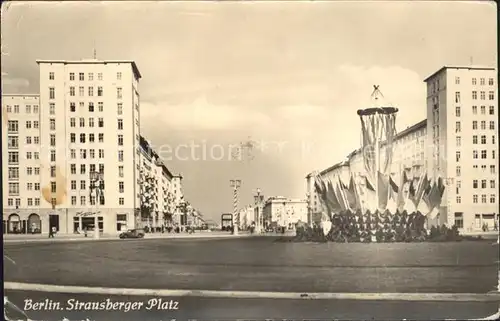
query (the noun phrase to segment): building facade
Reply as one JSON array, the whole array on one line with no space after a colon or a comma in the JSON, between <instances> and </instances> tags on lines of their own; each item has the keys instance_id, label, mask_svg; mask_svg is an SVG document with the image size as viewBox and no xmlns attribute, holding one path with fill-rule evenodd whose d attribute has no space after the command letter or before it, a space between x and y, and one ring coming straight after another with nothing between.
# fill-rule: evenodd
<instances>
[{"instance_id":1,"label":"building facade","mask_svg":"<svg viewBox=\"0 0 500 321\"><path fill-rule=\"evenodd\" d=\"M291 199L281 196L268 198L266 201L263 208L263 215L264 227L267 228L272 226L277 227L285 227L289 229L293 228L293 225L299 221L307 222L308 216L307 201L299 199Z\"/></svg>"},{"instance_id":2,"label":"building facade","mask_svg":"<svg viewBox=\"0 0 500 321\"><path fill-rule=\"evenodd\" d=\"M239 210L239 228L243 230L245 230L251 227L253 225L251 224L256 224L255 210L254 206L249 205Z\"/></svg>"},{"instance_id":3,"label":"building facade","mask_svg":"<svg viewBox=\"0 0 500 321\"><path fill-rule=\"evenodd\" d=\"M426 172L431 177L442 177L447 185L445 190L438 217L431 224L439 224L456 225L462 233L481 231L486 223L491 230L495 221L499 219L497 187L498 165L498 109L496 72L494 68L452 67L444 67L424 80L427 84L427 119L409 127L397 134L392 145L394 153L390 174L395 182L400 182L403 171L410 177L417 177ZM340 177L344 183L348 183L351 174L360 185L364 184L364 167L361 149L356 149L345 160L318 173L323 178ZM314 172L306 176L306 189L308 197L308 207L316 221L321 217L322 208L314 187ZM385 152L386 145L382 142L381 153Z\"/></svg>"},{"instance_id":4,"label":"building facade","mask_svg":"<svg viewBox=\"0 0 500 321\"><path fill-rule=\"evenodd\" d=\"M491 229L498 218L498 119L497 74L495 68L445 66L424 80L427 86L428 144L432 152L428 158L430 174L438 174L445 178L447 186L444 196L446 202L442 203L440 213L444 221L451 225L456 225L463 233L479 231L486 225Z\"/></svg>"}]
</instances>

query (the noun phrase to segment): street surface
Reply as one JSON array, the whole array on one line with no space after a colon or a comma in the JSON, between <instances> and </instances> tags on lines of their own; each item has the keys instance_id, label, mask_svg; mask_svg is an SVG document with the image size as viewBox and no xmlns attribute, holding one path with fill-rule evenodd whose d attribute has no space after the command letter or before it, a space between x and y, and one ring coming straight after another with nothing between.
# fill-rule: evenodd
<instances>
[{"instance_id":1,"label":"street surface","mask_svg":"<svg viewBox=\"0 0 500 321\"><path fill-rule=\"evenodd\" d=\"M230 239L164 239L122 240L91 242L68 242L4 244L4 281L65 285L112 287L119 288L184 289L296 292L447 293L485 293L496 288L498 273L498 246L492 246L490 242L423 243L358 244L323 243L319 244L275 242L273 236Z\"/></svg>"},{"instance_id":2,"label":"street surface","mask_svg":"<svg viewBox=\"0 0 500 321\"><path fill-rule=\"evenodd\" d=\"M70 320L83 320L87 319L95 321L161 321L197 319L212 320L225 320L250 319L254 320L275 319L301 320L308 319L318 319L331 320L335 319L354 320L394 320L411 319L415 320L450 319L467 319L482 318L493 314L498 311L498 303L492 302L421 302L387 301L333 300L295 300L261 299L204 298L188 297L176 297L162 298L163 302L173 302L163 306L164 310L158 310L162 305L158 305L158 297L109 296L31 292L7 291L6 296L19 307L24 307L26 300L32 300L32 303L48 300L51 304L60 303L60 310L29 311L28 316L36 320L59 321L65 317ZM105 302L106 298L113 302L127 302L131 305L135 303L137 308L142 301L142 307L138 310L126 312L110 311L91 310L87 311L69 311L65 309L74 307L76 300L83 302ZM67 302L70 298L74 300L70 306ZM147 310L150 304L154 304L153 309ZM173 310L174 306L178 309Z\"/></svg>"}]
</instances>

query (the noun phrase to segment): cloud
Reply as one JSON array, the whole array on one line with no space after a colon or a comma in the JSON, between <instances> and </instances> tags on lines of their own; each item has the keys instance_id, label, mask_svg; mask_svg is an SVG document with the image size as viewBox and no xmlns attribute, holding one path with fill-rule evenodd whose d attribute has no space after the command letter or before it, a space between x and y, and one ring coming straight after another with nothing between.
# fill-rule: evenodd
<instances>
[{"instance_id":1,"label":"cloud","mask_svg":"<svg viewBox=\"0 0 500 321\"><path fill-rule=\"evenodd\" d=\"M2 92L5 93L18 93L18 92L26 90L30 85L30 84L29 80L22 78L18 78L10 77L8 73L2 72Z\"/></svg>"}]
</instances>

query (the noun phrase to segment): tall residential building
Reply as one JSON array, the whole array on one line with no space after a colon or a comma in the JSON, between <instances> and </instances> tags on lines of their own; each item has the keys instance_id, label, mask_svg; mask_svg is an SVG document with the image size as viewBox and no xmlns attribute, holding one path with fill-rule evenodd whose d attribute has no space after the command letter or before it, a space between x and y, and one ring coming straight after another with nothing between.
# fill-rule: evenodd
<instances>
[{"instance_id":1,"label":"tall residential building","mask_svg":"<svg viewBox=\"0 0 500 321\"><path fill-rule=\"evenodd\" d=\"M41 223L39 209L41 202L40 157L41 138L40 129L40 108L39 95L2 95L2 163L4 176L3 185L3 232L18 233L28 230L34 232L38 232L44 227Z\"/></svg>"},{"instance_id":2,"label":"tall residential building","mask_svg":"<svg viewBox=\"0 0 500 321\"><path fill-rule=\"evenodd\" d=\"M427 85L428 144L432 151L428 169L432 175L438 174L445 178L447 185L444 196L446 203L442 204L440 214L449 225L455 225L464 232L480 230L485 223L491 228L498 217L498 124L497 74L495 68L481 67L467 67L445 66L424 80Z\"/></svg>"},{"instance_id":3,"label":"tall residential building","mask_svg":"<svg viewBox=\"0 0 500 321\"><path fill-rule=\"evenodd\" d=\"M280 196L268 198L263 207L263 222L265 228L273 226L275 227L279 226L280 227L293 228L293 225L299 221L306 222L308 221L307 201L300 199L291 199Z\"/></svg>"}]
</instances>

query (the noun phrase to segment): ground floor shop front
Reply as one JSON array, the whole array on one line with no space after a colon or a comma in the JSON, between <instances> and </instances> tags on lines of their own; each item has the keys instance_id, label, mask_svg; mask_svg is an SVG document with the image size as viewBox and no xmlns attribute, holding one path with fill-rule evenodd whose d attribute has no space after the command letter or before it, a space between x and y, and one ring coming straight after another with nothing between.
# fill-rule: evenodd
<instances>
[{"instance_id":1,"label":"ground floor shop front","mask_svg":"<svg viewBox=\"0 0 500 321\"><path fill-rule=\"evenodd\" d=\"M136 227L137 223L136 212L132 209L87 209L89 208L75 209L70 209L11 209L3 209L3 234L32 234L47 233L54 228L58 233L73 234L84 233L84 231L94 231L98 227L101 233L108 234L117 234L125 230Z\"/></svg>"}]
</instances>

